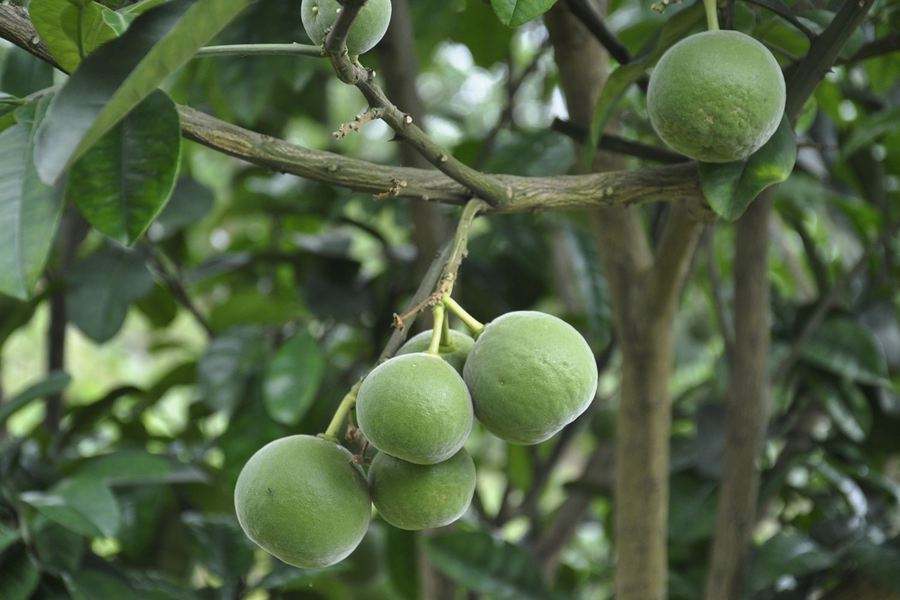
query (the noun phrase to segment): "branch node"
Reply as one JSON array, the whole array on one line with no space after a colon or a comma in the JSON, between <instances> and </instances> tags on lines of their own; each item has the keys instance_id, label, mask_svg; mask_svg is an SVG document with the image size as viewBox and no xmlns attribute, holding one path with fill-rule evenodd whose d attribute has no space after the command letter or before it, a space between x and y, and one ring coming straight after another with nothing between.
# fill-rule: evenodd
<instances>
[{"instance_id":1,"label":"branch node","mask_svg":"<svg viewBox=\"0 0 900 600\"><path fill-rule=\"evenodd\" d=\"M380 108L371 108L358 115L350 123L342 123L337 131L332 134L335 139L341 139L352 133L360 131L365 124L380 119L384 113L384 109Z\"/></svg>"}]
</instances>

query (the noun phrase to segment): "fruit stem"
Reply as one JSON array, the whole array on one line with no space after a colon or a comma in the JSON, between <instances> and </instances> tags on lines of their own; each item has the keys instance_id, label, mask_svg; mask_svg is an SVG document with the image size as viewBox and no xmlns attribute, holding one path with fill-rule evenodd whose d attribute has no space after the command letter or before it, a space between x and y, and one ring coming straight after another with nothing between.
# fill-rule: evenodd
<instances>
[{"instance_id":1,"label":"fruit stem","mask_svg":"<svg viewBox=\"0 0 900 600\"><path fill-rule=\"evenodd\" d=\"M450 316L445 313L442 329L441 338L440 349L453 349L454 345L450 337Z\"/></svg>"},{"instance_id":2,"label":"fruit stem","mask_svg":"<svg viewBox=\"0 0 900 600\"><path fill-rule=\"evenodd\" d=\"M483 330L485 326L477 320L448 295L443 295L443 305L451 312L458 317L476 338Z\"/></svg>"},{"instance_id":3,"label":"fruit stem","mask_svg":"<svg viewBox=\"0 0 900 600\"><path fill-rule=\"evenodd\" d=\"M707 18L708 30L711 31L719 31L719 27L717 11L717 0L704 0L704 6Z\"/></svg>"},{"instance_id":4,"label":"fruit stem","mask_svg":"<svg viewBox=\"0 0 900 600\"><path fill-rule=\"evenodd\" d=\"M350 411L355 405L358 392L361 382L358 382L349 390L340 403L323 435L325 439L338 443L338 435Z\"/></svg>"},{"instance_id":5,"label":"fruit stem","mask_svg":"<svg viewBox=\"0 0 900 600\"><path fill-rule=\"evenodd\" d=\"M443 303L437 303L433 309L433 324L432 335L429 347L427 351L429 354L438 355L445 321L445 311Z\"/></svg>"}]
</instances>

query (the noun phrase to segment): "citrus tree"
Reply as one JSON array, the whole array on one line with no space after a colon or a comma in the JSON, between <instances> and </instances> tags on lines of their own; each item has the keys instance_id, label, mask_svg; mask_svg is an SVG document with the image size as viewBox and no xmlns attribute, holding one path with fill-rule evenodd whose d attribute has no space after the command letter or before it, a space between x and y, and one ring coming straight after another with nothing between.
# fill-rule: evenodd
<instances>
[{"instance_id":1,"label":"citrus tree","mask_svg":"<svg viewBox=\"0 0 900 600\"><path fill-rule=\"evenodd\" d=\"M33 0L0 7L0 389L0 598L282 598L615 598L620 599L899 598L900 306L898 283L898 6L881 0L670 2L567 0L306 0L291 4L272 0Z\"/></svg>"}]
</instances>

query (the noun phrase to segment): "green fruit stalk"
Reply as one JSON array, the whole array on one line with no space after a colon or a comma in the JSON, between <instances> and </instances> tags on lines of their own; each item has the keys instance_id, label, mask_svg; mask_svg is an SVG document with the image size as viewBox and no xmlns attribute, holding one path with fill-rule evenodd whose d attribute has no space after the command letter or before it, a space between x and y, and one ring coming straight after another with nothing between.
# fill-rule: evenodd
<instances>
[{"instance_id":1,"label":"green fruit stalk","mask_svg":"<svg viewBox=\"0 0 900 600\"><path fill-rule=\"evenodd\" d=\"M461 374L468 355L475 342L468 334L454 330L450 330L449 339L449 344L442 343L439 349L439 356L445 360ZM409 340L398 350L397 354L401 355L419 352L424 352L428 350L432 335L432 331L425 331L415 336Z\"/></svg>"},{"instance_id":2,"label":"green fruit stalk","mask_svg":"<svg viewBox=\"0 0 900 600\"><path fill-rule=\"evenodd\" d=\"M415 465L381 453L376 456L369 469L369 481L374 503L380 515L391 525L406 530L419 530L445 526L455 521L465 513L469 506L475 490L476 474L474 463L469 454L463 449L446 461L432 465Z\"/></svg>"},{"instance_id":3,"label":"green fruit stalk","mask_svg":"<svg viewBox=\"0 0 900 600\"><path fill-rule=\"evenodd\" d=\"M373 48L384 36L391 20L392 8L390 0L368 0L353 22L346 40L348 52L351 56L363 54ZM301 19L305 30L315 45L322 45L336 22L342 8L338 0L303 0L301 6Z\"/></svg>"},{"instance_id":4,"label":"green fruit stalk","mask_svg":"<svg viewBox=\"0 0 900 600\"><path fill-rule=\"evenodd\" d=\"M487 325L478 338L465 365L464 377L471 393L476 415L489 431L510 443L530 445L548 439L581 414L592 402L597 389L598 373L593 353L580 333L563 320L548 314L530 311L506 313Z\"/></svg>"},{"instance_id":5,"label":"green fruit stalk","mask_svg":"<svg viewBox=\"0 0 900 600\"><path fill-rule=\"evenodd\" d=\"M362 471L347 450L327 440L307 435L296 435L273 441L256 452L245 465L238 478L235 490L235 508L239 522L246 535L260 547L288 564L305 568L319 568L334 564L345 558L357 547L367 531L371 517L371 503L368 488Z\"/></svg>"},{"instance_id":6,"label":"green fruit stalk","mask_svg":"<svg viewBox=\"0 0 900 600\"><path fill-rule=\"evenodd\" d=\"M661 138L674 149L699 161L717 163L745 160L773 135L783 116L786 98L785 83L779 64L768 49L755 39L737 31L709 31L690 36L675 44L662 56L651 75L647 97L647 105L652 125Z\"/></svg>"},{"instance_id":7,"label":"green fruit stalk","mask_svg":"<svg viewBox=\"0 0 900 600\"><path fill-rule=\"evenodd\" d=\"M375 368L364 380L359 390L356 406L359 427L370 442L381 451L406 461L418 464L434 464L448 459L459 451L469 435L473 422L473 410L469 393L463 380L450 364L438 356L424 353L415 353L394 357Z\"/></svg>"}]
</instances>

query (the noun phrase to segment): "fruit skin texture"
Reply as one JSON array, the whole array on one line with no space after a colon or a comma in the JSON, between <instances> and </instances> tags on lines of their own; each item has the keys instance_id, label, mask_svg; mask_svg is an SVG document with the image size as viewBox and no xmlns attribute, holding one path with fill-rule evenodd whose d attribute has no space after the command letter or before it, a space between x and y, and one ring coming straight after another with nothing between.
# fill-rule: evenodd
<instances>
[{"instance_id":1,"label":"fruit skin texture","mask_svg":"<svg viewBox=\"0 0 900 600\"><path fill-rule=\"evenodd\" d=\"M369 483L375 505L383 519L397 528L408 530L419 530L445 526L455 521L466 512L473 496L476 482L476 472L474 462L468 453L463 449L448 460L434 465L417 465L397 459L383 453L377 454L369 469Z\"/></svg>"},{"instance_id":2,"label":"fruit skin texture","mask_svg":"<svg viewBox=\"0 0 900 600\"><path fill-rule=\"evenodd\" d=\"M674 149L696 160L715 163L743 160L762 146L773 134L781 121L785 106L785 83L779 64L766 47L751 37L739 32L722 30L696 34L679 41L665 53L652 72L648 90L647 105L652 125L663 140Z\"/></svg>"},{"instance_id":3,"label":"fruit skin texture","mask_svg":"<svg viewBox=\"0 0 900 600\"><path fill-rule=\"evenodd\" d=\"M351 56L362 54L372 49L384 37L390 22L392 10L391 0L368 0L355 19L346 40L348 52ZM303 0L301 6L301 18L304 28L315 45L322 45L327 35L336 22L341 6L337 0Z\"/></svg>"},{"instance_id":4,"label":"fruit skin texture","mask_svg":"<svg viewBox=\"0 0 900 600\"><path fill-rule=\"evenodd\" d=\"M461 374L468 355L475 342L468 334L454 330L450 330L450 344L439 346L439 355L450 364ZM433 333L429 330L421 333L408 340L398 351L398 355L427 351Z\"/></svg>"},{"instance_id":5,"label":"fruit skin texture","mask_svg":"<svg viewBox=\"0 0 900 600\"><path fill-rule=\"evenodd\" d=\"M347 557L359 544L367 531L371 518L371 502L365 478L347 450L330 441L307 435L295 435L273 441L256 452L245 465L238 478L235 490L235 508L240 525L250 539L265 550L288 564L306 568L317 568L332 565Z\"/></svg>"},{"instance_id":6,"label":"fruit skin texture","mask_svg":"<svg viewBox=\"0 0 900 600\"><path fill-rule=\"evenodd\" d=\"M394 357L375 368L363 381L357 397L357 420L360 428L368 439L378 450L400 459L417 464L433 464L449 459L462 447L470 433L473 422L473 411L470 396L463 380L450 364L438 356L424 353L413 353Z\"/></svg>"},{"instance_id":7,"label":"fruit skin texture","mask_svg":"<svg viewBox=\"0 0 900 600\"><path fill-rule=\"evenodd\" d=\"M495 435L513 444L535 444L548 439L581 414L592 402L597 389L598 373L594 357L587 343L577 330L561 319L542 312L523 311L504 314L487 325L477 340L465 365L464 376L471 393L477 418Z\"/></svg>"}]
</instances>

